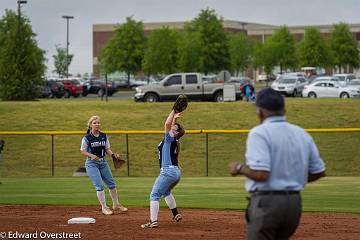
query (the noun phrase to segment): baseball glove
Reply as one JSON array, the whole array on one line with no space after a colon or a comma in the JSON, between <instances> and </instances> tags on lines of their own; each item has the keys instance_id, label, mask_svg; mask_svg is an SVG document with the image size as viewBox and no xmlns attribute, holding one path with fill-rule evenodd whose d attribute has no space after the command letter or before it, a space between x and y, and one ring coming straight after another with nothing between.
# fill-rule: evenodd
<instances>
[{"instance_id":1,"label":"baseball glove","mask_svg":"<svg viewBox=\"0 0 360 240\"><path fill-rule=\"evenodd\" d=\"M173 109L175 112L176 113L182 112L187 108L188 104L188 100L187 96L182 94L183 95L179 95L174 104Z\"/></svg>"},{"instance_id":2,"label":"baseball glove","mask_svg":"<svg viewBox=\"0 0 360 240\"><path fill-rule=\"evenodd\" d=\"M121 155L114 153L113 152L112 157L113 162L115 169L117 169L121 167L121 166L125 164L125 160L123 159Z\"/></svg>"}]
</instances>

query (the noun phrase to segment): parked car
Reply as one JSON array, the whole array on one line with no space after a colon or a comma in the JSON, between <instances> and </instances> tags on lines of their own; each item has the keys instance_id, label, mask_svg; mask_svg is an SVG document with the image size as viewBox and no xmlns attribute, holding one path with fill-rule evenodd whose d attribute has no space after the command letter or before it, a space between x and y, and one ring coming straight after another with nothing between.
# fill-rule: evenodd
<instances>
[{"instance_id":1,"label":"parked car","mask_svg":"<svg viewBox=\"0 0 360 240\"><path fill-rule=\"evenodd\" d=\"M307 84L307 82L304 77L299 77L295 75L281 75L279 79L274 83L270 86L278 92L287 96L301 96L305 85Z\"/></svg>"},{"instance_id":2,"label":"parked car","mask_svg":"<svg viewBox=\"0 0 360 240\"><path fill-rule=\"evenodd\" d=\"M272 81L276 80L277 76L276 78L276 75L273 74L267 75L265 73L263 74L259 74L258 77L257 81L261 82L262 81Z\"/></svg>"},{"instance_id":3,"label":"parked car","mask_svg":"<svg viewBox=\"0 0 360 240\"><path fill-rule=\"evenodd\" d=\"M83 91L82 95L85 96L86 96L89 94L96 94L100 97L105 95L106 89L106 84L105 80L101 79L96 79L92 80L89 80L84 83L83 87ZM108 81L107 86L108 96L112 96L113 94L119 90L119 88L117 88L115 83L111 81Z\"/></svg>"},{"instance_id":4,"label":"parked car","mask_svg":"<svg viewBox=\"0 0 360 240\"><path fill-rule=\"evenodd\" d=\"M356 79L356 76L353 74L333 74L333 76L338 78L340 80L340 84L343 86L344 86L351 80Z\"/></svg>"},{"instance_id":5,"label":"parked car","mask_svg":"<svg viewBox=\"0 0 360 240\"><path fill-rule=\"evenodd\" d=\"M347 86L358 87L360 88L360 79L352 79L354 80L350 80L347 84Z\"/></svg>"},{"instance_id":6,"label":"parked car","mask_svg":"<svg viewBox=\"0 0 360 240\"><path fill-rule=\"evenodd\" d=\"M224 83L202 83L202 75L198 73L177 73L166 76L161 82L144 86L140 86L136 88L136 93L133 100L137 101L154 102L166 100L174 100L181 94L186 94L190 100L210 100L219 102L223 101L223 93ZM234 82L236 99L242 99L242 94L240 90L240 84Z\"/></svg>"},{"instance_id":7,"label":"parked car","mask_svg":"<svg viewBox=\"0 0 360 240\"><path fill-rule=\"evenodd\" d=\"M325 80L320 80L322 81L317 81L305 86L303 92L303 96L306 97L315 98L319 97L319 98L323 97L336 98L349 98L360 97L360 89L357 87L349 86L345 87L341 87L339 83L335 81Z\"/></svg>"},{"instance_id":8,"label":"parked car","mask_svg":"<svg viewBox=\"0 0 360 240\"><path fill-rule=\"evenodd\" d=\"M70 96L79 97L83 92L83 86L81 85L79 80L75 79L63 79L65 80L61 80L61 81L64 85L65 92L64 97L69 98Z\"/></svg>"},{"instance_id":9,"label":"parked car","mask_svg":"<svg viewBox=\"0 0 360 240\"><path fill-rule=\"evenodd\" d=\"M51 80L47 80L46 83L46 87L47 85L50 89L51 91L51 95L50 93L49 97L54 98L54 97L58 98L62 98L64 96L65 92L64 85L61 81Z\"/></svg>"},{"instance_id":10,"label":"parked car","mask_svg":"<svg viewBox=\"0 0 360 240\"><path fill-rule=\"evenodd\" d=\"M128 79L126 78L123 78L119 79L113 80L114 83L117 88L127 88L129 87L133 89L139 86L149 85L147 80L142 80L138 79L130 78L130 87L128 84ZM156 82L153 80L149 80L149 84L154 83Z\"/></svg>"},{"instance_id":11,"label":"parked car","mask_svg":"<svg viewBox=\"0 0 360 240\"><path fill-rule=\"evenodd\" d=\"M329 81L334 82L341 86L345 86L346 85L344 81L341 82L339 78L334 76L319 76L321 77L317 77L310 83L312 83L320 81Z\"/></svg>"},{"instance_id":12,"label":"parked car","mask_svg":"<svg viewBox=\"0 0 360 240\"><path fill-rule=\"evenodd\" d=\"M41 86L38 86L38 91L40 94L39 98L40 97L43 98L47 98L51 96L51 90L49 86L45 85Z\"/></svg>"}]
</instances>

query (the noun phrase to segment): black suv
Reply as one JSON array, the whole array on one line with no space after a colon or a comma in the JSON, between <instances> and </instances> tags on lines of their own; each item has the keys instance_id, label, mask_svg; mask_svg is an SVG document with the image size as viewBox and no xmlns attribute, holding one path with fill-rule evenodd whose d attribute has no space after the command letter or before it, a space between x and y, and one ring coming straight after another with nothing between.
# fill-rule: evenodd
<instances>
[{"instance_id":1,"label":"black suv","mask_svg":"<svg viewBox=\"0 0 360 240\"><path fill-rule=\"evenodd\" d=\"M95 79L97 80L89 80L84 83L83 87L83 91L82 95L85 96L86 96L89 94L98 94L99 97L104 96L106 87L105 80L99 79ZM107 84L108 96L112 96L114 93L118 91L118 89L114 83L115 82L108 81Z\"/></svg>"}]
</instances>

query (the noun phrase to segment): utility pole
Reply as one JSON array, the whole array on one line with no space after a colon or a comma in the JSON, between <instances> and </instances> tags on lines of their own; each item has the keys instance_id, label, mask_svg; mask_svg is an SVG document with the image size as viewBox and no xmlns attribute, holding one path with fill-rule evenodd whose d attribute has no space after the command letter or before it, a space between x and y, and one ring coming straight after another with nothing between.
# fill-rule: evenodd
<instances>
[{"instance_id":1,"label":"utility pole","mask_svg":"<svg viewBox=\"0 0 360 240\"><path fill-rule=\"evenodd\" d=\"M28 2L25 0L19 0L17 1L18 5L18 15L19 23L20 25L21 13L21 4L25 4Z\"/></svg>"},{"instance_id":2,"label":"utility pole","mask_svg":"<svg viewBox=\"0 0 360 240\"><path fill-rule=\"evenodd\" d=\"M67 20L67 27L66 44L66 78L68 79L69 74L68 70L69 66L69 58L68 60L69 52L68 54L69 48L69 43L70 45L69 40L69 19L73 19L75 17L71 16L65 16L67 15L61 17Z\"/></svg>"},{"instance_id":3,"label":"utility pole","mask_svg":"<svg viewBox=\"0 0 360 240\"><path fill-rule=\"evenodd\" d=\"M21 39L19 37L20 33L21 17L21 4L25 4L28 2L25 0L19 0L17 1L18 7L18 25L17 29L18 33L17 32L18 36L17 39Z\"/></svg>"}]
</instances>

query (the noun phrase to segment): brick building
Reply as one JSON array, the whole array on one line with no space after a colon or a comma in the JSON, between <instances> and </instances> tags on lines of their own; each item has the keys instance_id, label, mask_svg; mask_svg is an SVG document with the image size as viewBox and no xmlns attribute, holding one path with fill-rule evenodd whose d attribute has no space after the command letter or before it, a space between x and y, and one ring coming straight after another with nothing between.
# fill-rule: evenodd
<instances>
[{"instance_id":1,"label":"brick building","mask_svg":"<svg viewBox=\"0 0 360 240\"><path fill-rule=\"evenodd\" d=\"M263 42L274 33L273 32L280 26L264 24L237 21L227 20L223 20L223 25L226 32L244 32L258 41ZM98 77L99 73L98 58L100 54L102 47L111 39L118 24L93 24L93 74ZM153 22L151 23L144 23L144 29L145 35L149 35L150 32L156 29L159 29L163 27L167 27L181 31L184 29L185 22ZM305 29L310 26L288 26L289 30L295 35L296 40L300 41L304 37ZM355 39L360 43L360 24L349 24L350 30L353 34ZM313 25L310 27L317 27L323 35L330 35L333 25ZM254 77L258 74L250 69L247 75Z\"/></svg>"}]
</instances>

